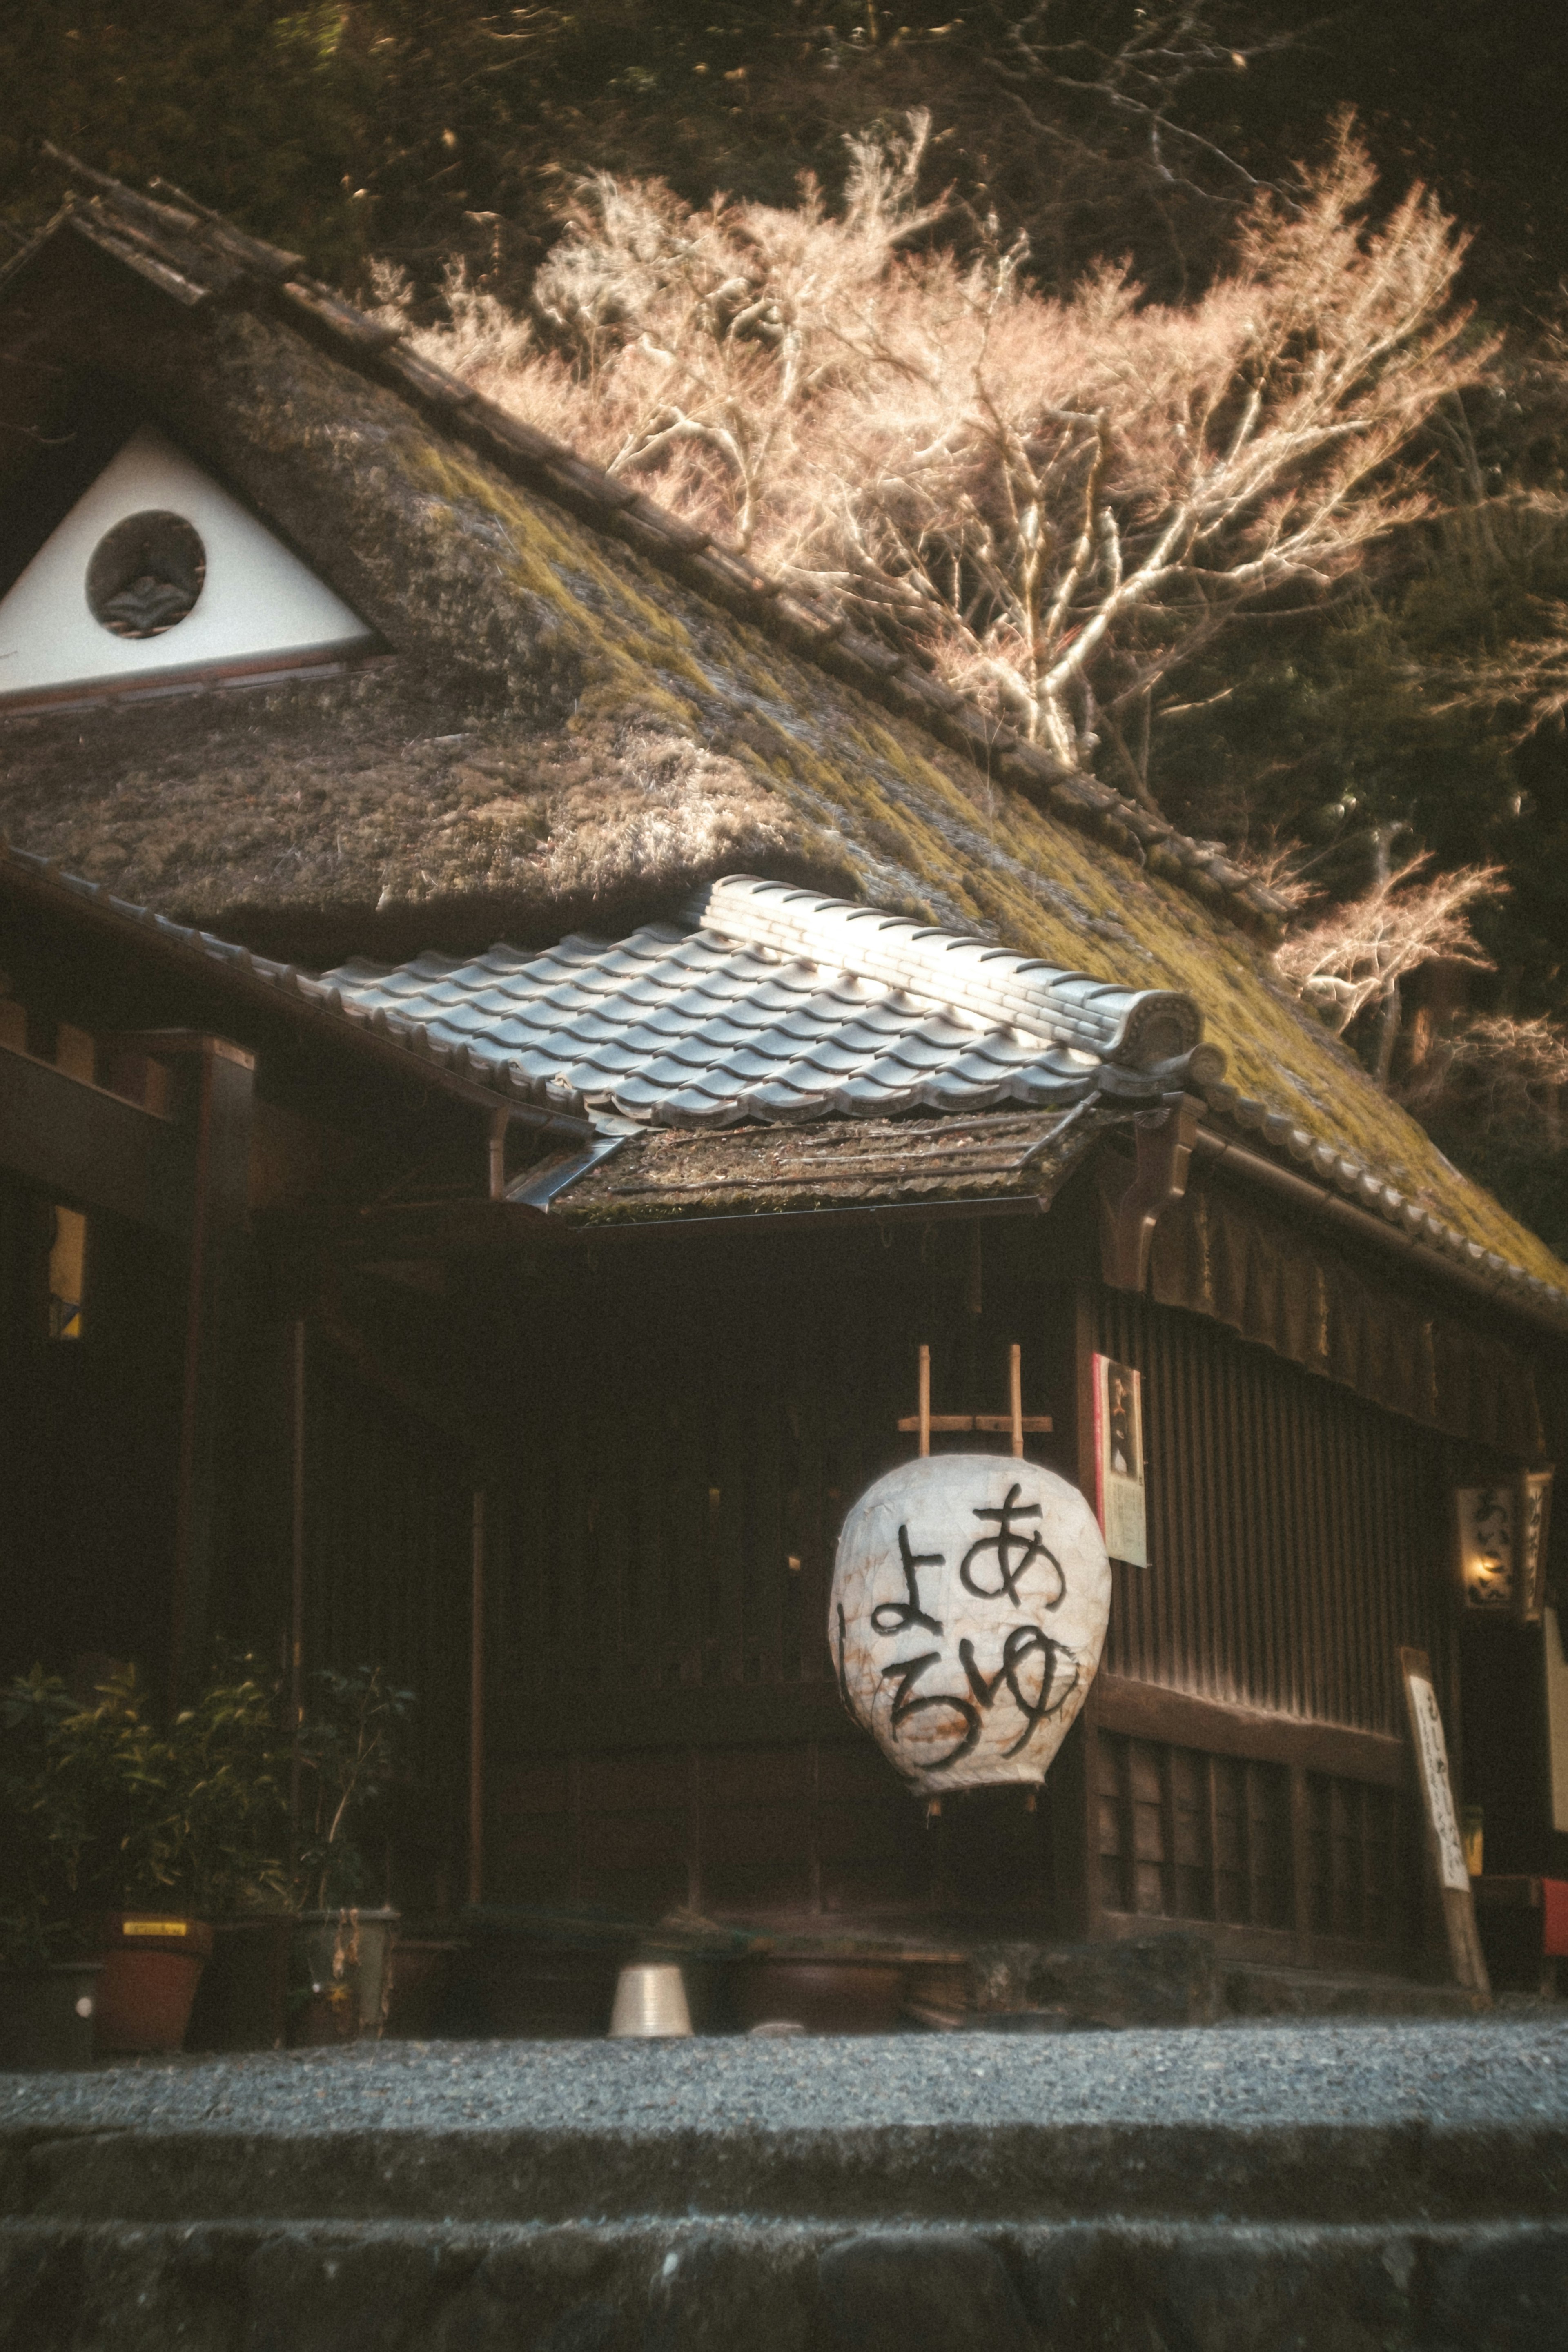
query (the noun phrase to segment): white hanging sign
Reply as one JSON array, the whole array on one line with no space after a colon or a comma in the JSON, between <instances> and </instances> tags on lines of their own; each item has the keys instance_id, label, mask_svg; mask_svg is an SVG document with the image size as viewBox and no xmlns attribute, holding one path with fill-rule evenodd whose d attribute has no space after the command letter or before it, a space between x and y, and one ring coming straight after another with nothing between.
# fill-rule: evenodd
<instances>
[{"instance_id":1,"label":"white hanging sign","mask_svg":"<svg viewBox=\"0 0 1568 2352\"><path fill-rule=\"evenodd\" d=\"M1142 1418L1141 1376L1137 1370L1097 1353L1093 1358L1098 1516L1110 1556L1131 1566L1149 1566Z\"/></svg>"},{"instance_id":2,"label":"white hanging sign","mask_svg":"<svg viewBox=\"0 0 1568 2352\"><path fill-rule=\"evenodd\" d=\"M830 1602L829 1638L844 1702L906 1780L923 1793L1003 1783L1038 1784L1081 1706L1102 1650L1110 1599L1110 1562L1093 1514L1080 1493L1061 1477L1023 1460L990 1454L945 1454L912 1460L877 1481L850 1509L839 1539Z\"/></svg>"},{"instance_id":3,"label":"white hanging sign","mask_svg":"<svg viewBox=\"0 0 1568 2352\"><path fill-rule=\"evenodd\" d=\"M1444 1888L1468 1893L1469 1879L1457 1821L1442 1720L1430 1679L1406 1669L1406 1682L1410 1716L1415 1741L1421 1783L1436 1853L1440 1883Z\"/></svg>"}]
</instances>

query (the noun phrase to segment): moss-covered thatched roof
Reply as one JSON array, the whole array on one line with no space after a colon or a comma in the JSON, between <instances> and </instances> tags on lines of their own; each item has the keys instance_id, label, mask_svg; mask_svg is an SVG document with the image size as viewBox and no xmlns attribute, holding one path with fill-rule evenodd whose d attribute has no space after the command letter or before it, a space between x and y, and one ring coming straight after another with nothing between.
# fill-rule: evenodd
<instances>
[{"instance_id":1,"label":"moss-covered thatched roof","mask_svg":"<svg viewBox=\"0 0 1568 2352\"><path fill-rule=\"evenodd\" d=\"M694 887L735 869L813 884L1138 989L1175 989L1198 1000L1232 1084L1214 1109L1301 1160L1312 1150L1395 1186L1474 1246L1555 1286L1566 1278L1552 1254L1451 1166L1270 971L1274 903L1234 867L986 722L932 680L783 594L735 558L448 381L275 255L194 210L107 189L78 198L0 279L1 392L23 429L0 448L0 504L44 517L49 427L108 409L150 418L235 489L376 630L391 654L335 674L0 715L0 826L19 843L159 911L308 963L545 943L577 927L612 935L676 909Z\"/></svg>"}]
</instances>

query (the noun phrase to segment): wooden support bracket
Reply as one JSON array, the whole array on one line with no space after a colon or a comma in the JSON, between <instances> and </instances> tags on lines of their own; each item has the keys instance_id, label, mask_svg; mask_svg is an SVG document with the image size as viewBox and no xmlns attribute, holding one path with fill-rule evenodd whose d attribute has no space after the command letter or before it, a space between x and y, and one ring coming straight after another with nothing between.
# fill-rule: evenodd
<instances>
[{"instance_id":1,"label":"wooden support bracket","mask_svg":"<svg viewBox=\"0 0 1568 2352\"><path fill-rule=\"evenodd\" d=\"M1097 1169L1101 1211L1101 1248L1103 1278L1111 1287L1142 1292L1146 1286L1154 1229L1162 1211L1184 1196L1203 1105L1185 1095L1173 1106L1157 1112L1140 1113L1133 1121L1137 1157L1133 1165L1102 1151Z\"/></svg>"}]
</instances>

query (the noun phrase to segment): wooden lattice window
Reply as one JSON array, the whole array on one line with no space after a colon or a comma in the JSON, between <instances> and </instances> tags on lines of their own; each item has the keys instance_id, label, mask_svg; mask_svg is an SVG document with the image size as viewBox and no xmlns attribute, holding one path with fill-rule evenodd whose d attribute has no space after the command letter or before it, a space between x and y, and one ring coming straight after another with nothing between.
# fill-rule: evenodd
<instances>
[{"instance_id":1,"label":"wooden lattice window","mask_svg":"<svg viewBox=\"0 0 1568 2352\"><path fill-rule=\"evenodd\" d=\"M1314 1932L1394 1943L1402 1932L1405 1899L1404 1843L1400 1835L1399 1796L1395 1790L1332 1776L1313 1774L1307 1776L1310 1821L1311 1920Z\"/></svg>"},{"instance_id":2,"label":"wooden lattice window","mask_svg":"<svg viewBox=\"0 0 1568 2352\"><path fill-rule=\"evenodd\" d=\"M1288 1927L1291 1920L1289 1776L1284 1767L1103 1733L1098 1738L1100 1899L1112 1911L1258 1927Z\"/></svg>"}]
</instances>

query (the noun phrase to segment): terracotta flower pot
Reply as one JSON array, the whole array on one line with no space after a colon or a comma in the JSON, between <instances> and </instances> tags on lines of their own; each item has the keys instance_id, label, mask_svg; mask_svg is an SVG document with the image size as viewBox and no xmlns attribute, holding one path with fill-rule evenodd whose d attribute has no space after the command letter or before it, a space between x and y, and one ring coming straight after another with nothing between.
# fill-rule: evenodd
<instances>
[{"instance_id":1,"label":"terracotta flower pot","mask_svg":"<svg viewBox=\"0 0 1568 2352\"><path fill-rule=\"evenodd\" d=\"M214 1940L208 1924L169 1912L135 1911L100 1916L93 1924L102 1966L97 1998L97 2048L100 2053L174 2053L182 2047L197 1984Z\"/></svg>"},{"instance_id":2,"label":"terracotta flower pot","mask_svg":"<svg viewBox=\"0 0 1568 2352\"><path fill-rule=\"evenodd\" d=\"M100 1962L78 1960L51 1963L35 1969L0 1971L0 2070L78 2068L89 2064L94 2053L94 2017Z\"/></svg>"},{"instance_id":3,"label":"terracotta flower pot","mask_svg":"<svg viewBox=\"0 0 1568 2352\"><path fill-rule=\"evenodd\" d=\"M392 1944L400 1915L395 1909L347 1907L301 1913L292 1933L289 1965L289 2042L298 2047L382 2036L390 1996Z\"/></svg>"}]
</instances>

